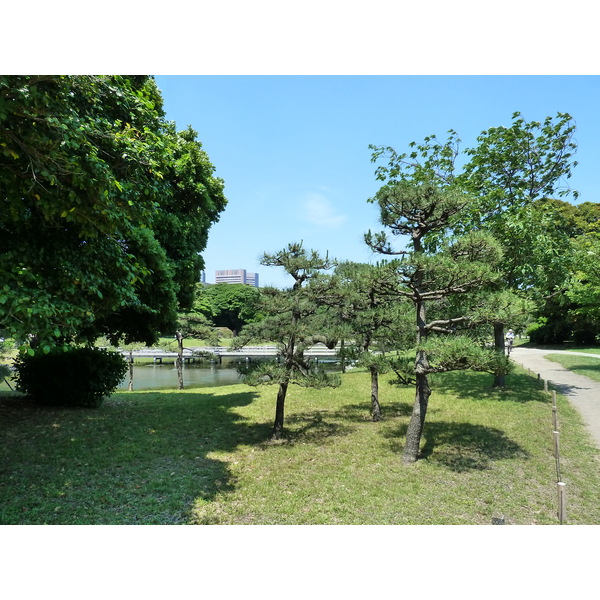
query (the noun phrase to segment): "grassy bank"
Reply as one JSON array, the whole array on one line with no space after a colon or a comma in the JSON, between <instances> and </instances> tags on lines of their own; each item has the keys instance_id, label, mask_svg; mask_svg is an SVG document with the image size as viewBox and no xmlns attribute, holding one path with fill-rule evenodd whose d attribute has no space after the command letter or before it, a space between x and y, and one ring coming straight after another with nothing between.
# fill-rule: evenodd
<instances>
[{"instance_id":1,"label":"grassy bank","mask_svg":"<svg viewBox=\"0 0 600 600\"><path fill-rule=\"evenodd\" d=\"M447 374L435 378L424 439L424 459L409 468L401 464L401 449L412 404L413 390L381 385L385 421L372 423L368 415L369 386L367 373L354 371L344 375L341 388L316 391L293 388L290 393L286 413L287 437L276 444L268 441L274 410L275 387L255 389L242 385L178 392L127 392L115 394L98 410L61 410L36 408L14 394L0 394L1 465L0 480L0 524L105 524L163 524L186 523L215 524L491 524L492 518L504 515L510 524L557 524L556 493L549 399L526 374L510 375L510 391L493 391L488 374ZM559 397L563 480L568 484L568 523L600 524L598 453L594 453L576 412Z\"/></svg>"},{"instance_id":2,"label":"grassy bank","mask_svg":"<svg viewBox=\"0 0 600 600\"><path fill-rule=\"evenodd\" d=\"M574 372L588 377L593 380L600 381L600 354L598 359L591 357L562 354L550 354L545 356L546 359L553 361Z\"/></svg>"}]
</instances>

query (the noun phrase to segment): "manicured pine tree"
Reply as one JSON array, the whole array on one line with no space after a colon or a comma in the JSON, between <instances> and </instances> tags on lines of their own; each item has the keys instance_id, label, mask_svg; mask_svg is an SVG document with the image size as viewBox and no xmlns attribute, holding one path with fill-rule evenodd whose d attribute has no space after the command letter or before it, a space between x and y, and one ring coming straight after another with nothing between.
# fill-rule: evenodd
<instances>
[{"instance_id":1,"label":"manicured pine tree","mask_svg":"<svg viewBox=\"0 0 600 600\"><path fill-rule=\"evenodd\" d=\"M345 337L352 342L344 346L344 356L353 358L359 365L367 368L370 373L370 408L373 421L379 421L384 417L379 398L379 375L390 371L390 366L386 351L399 348L404 349L411 346L413 341L412 328L407 322L409 303L398 299L398 295L390 293L384 283L396 278L394 271L385 263L374 265L346 262L338 265L332 279L333 286L324 298L334 316L334 320L345 328Z\"/></svg>"},{"instance_id":2,"label":"manicured pine tree","mask_svg":"<svg viewBox=\"0 0 600 600\"><path fill-rule=\"evenodd\" d=\"M404 463L411 463L417 460L431 391L428 376L432 373L473 368L480 370L489 370L496 360L496 355L476 346L471 338L457 335L456 328L469 323L474 316L469 314L453 315L443 319L438 313L432 321L428 318L427 307L430 303L437 302L478 289L493 282L498 276L496 268L501 257L500 247L488 233L472 232L460 238L444 240L438 237L433 250L426 248L429 238L444 232L453 218L464 209L470 198L457 189L452 187L440 188L437 184L425 182L392 182L382 187L371 201L379 205L381 223L395 235L408 236L408 247L399 251L392 247L385 232L366 234L365 240L372 249L383 254L402 256L394 262L397 276L393 289L398 296L412 301L414 325L416 332L414 362L408 377L415 383L416 392L412 415L408 427L403 455Z\"/></svg>"},{"instance_id":3,"label":"manicured pine tree","mask_svg":"<svg viewBox=\"0 0 600 600\"><path fill-rule=\"evenodd\" d=\"M332 347L336 344L327 338L322 309L323 286L313 287L309 283L319 277L322 272L332 268L335 264L327 256L323 258L315 251L306 251L300 243L291 243L283 250L270 254L265 253L260 261L262 265L281 267L293 278L293 285L290 289L262 288L259 312L266 316L259 322L247 324L235 343L236 347L241 347L252 341L265 341L276 342L279 350L278 361L274 363L258 363L245 372L245 382L250 385L278 385L275 416L271 439L280 439L283 433L285 406L288 389L291 384L312 388L334 387L340 384L339 376L330 375L304 357L304 350L321 341Z\"/></svg>"}]
</instances>

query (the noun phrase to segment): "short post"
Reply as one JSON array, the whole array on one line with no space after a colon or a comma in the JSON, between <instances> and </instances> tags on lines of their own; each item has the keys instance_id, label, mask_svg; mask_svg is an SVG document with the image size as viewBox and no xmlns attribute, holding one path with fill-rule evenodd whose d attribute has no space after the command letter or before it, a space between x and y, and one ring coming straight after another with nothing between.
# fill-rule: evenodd
<instances>
[{"instance_id":1,"label":"short post","mask_svg":"<svg viewBox=\"0 0 600 600\"><path fill-rule=\"evenodd\" d=\"M552 389L552 402L553 424L553 428L555 431L559 431L558 422L557 398L557 396L556 391Z\"/></svg>"},{"instance_id":2,"label":"short post","mask_svg":"<svg viewBox=\"0 0 600 600\"><path fill-rule=\"evenodd\" d=\"M544 391L547 392L548 392L548 381L546 380L544 380Z\"/></svg>"},{"instance_id":3,"label":"short post","mask_svg":"<svg viewBox=\"0 0 600 600\"><path fill-rule=\"evenodd\" d=\"M560 524L562 524L566 521L565 498L565 490L566 484L563 482L558 482L558 516Z\"/></svg>"},{"instance_id":4,"label":"short post","mask_svg":"<svg viewBox=\"0 0 600 600\"><path fill-rule=\"evenodd\" d=\"M554 454L556 461L557 479L560 483L561 480L560 465L560 460L559 437L559 431L553 431L554 449Z\"/></svg>"}]
</instances>

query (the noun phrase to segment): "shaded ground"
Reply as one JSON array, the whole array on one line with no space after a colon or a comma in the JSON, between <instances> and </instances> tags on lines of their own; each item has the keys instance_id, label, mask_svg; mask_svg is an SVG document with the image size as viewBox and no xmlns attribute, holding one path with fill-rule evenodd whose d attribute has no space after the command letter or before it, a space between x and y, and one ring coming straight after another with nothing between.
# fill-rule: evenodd
<instances>
[{"instance_id":1,"label":"shaded ground","mask_svg":"<svg viewBox=\"0 0 600 600\"><path fill-rule=\"evenodd\" d=\"M597 358L600 365L600 356L596 354L589 354L576 352L524 348L520 347L515 347L510 355L512 360L546 380L560 393L564 395L579 412L597 447L600 448L600 383L589 378L575 373L554 362L543 357L548 354L565 354L581 356L588 356Z\"/></svg>"}]
</instances>

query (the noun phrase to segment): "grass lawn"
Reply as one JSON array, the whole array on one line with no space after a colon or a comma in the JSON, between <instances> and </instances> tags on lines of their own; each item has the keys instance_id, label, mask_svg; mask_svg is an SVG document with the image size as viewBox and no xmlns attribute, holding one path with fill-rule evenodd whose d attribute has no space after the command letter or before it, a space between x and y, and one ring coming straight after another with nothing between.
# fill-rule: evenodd
<instances>
[{"instance_id":1,"label":"grass lawn","mask_svg":"<svg viewBox=\"0 0 600 600\"><path fill-rule=\"evenodd\" d=\"M528 340L524 340L520 343L514 345L519 345L524 347L537 348L545 350L570 351L568 352L587 353L596 354L600 355L600 348L597 346L575 346L569 343L552 345L534 344L529 343Z\"/></svg>"},{"instance_id":2,"label":"grass lawn","mask_svg":"<svg viewBox=\"0 0 600 600\"><path fill-rule=\"evenodd\" d=\"M435 377L423 442L424 458L412 466L402 465L401 450L415 391L381 384L381 399L385 419L377 424L369 421L369 380L367 374L357 370L344 374L341 388L320 390L291 389L287 403L287 438L276 443L268 441L274 415L275 387L251 388L242 384L210 389L157 392L125 392L112 395L100 409L55 409L34 407L15 393L0 393L0 524L489 524L503 514L509 524L557 524L557 495L552 443L551 403L532 378L520 372L509 377L509 391L492 390L490 375L451 373ZM567 483L567 517L570 524L600 524L600 459L585 432L577 413L559 396L563 480Z\"/></svg>"},{"instance_id":3,"label":"grass lawn","mask_svg":"<svg viewBox=\"0 0 600 600\"><path fill-rule=\"evenodd\" d=\"M564 367L574 372L588 377L593 380L600 381L600 355L598 359L591 357L563 354L550 354L545 356L546 359L559 363Z\"/></svg>"},{"instance_id":4,"label":"grass lawn","mask_svg":"<svg viewBox=\"0 0 600 600\"><path fill-rule=\"evenodd\" d=\"M576 348L572 349L573 352L577 352L586 353L596 354L600 355L600 348L596 347L588 348L590 347L586 348Z\"/></svg>"}]
</instances>

